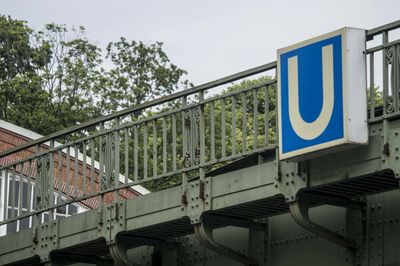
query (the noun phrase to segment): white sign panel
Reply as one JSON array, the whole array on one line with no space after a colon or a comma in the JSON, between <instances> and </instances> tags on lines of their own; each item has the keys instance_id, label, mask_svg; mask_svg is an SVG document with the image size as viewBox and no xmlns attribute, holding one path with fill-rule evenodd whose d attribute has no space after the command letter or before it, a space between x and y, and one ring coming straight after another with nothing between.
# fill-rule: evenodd
<instances>
[{"instance_id":1,"label":"white sign panel","mask_svg":"<svg viewBox=\"0 0 400 266\"><path fill-rule=\"evenodd\" d=\"M350 146L349 144L366 144L368 140L365 49L366 41L366 34L365 30L350 28L345 28L284 48L278 50L278 105L279 127L279 151L280 159L291 159L300 160L316 156L331 151Z\"/></svg>"}]
</instances>

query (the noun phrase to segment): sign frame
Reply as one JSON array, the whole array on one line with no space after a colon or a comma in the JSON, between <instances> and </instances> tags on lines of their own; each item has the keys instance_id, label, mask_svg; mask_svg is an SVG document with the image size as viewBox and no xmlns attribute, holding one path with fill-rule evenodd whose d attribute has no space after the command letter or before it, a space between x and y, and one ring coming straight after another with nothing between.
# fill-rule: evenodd
<instances>
[{"instance_id":1,"label":"sign frame","mask_svg":"<svg viewBox=\"0 0 400 266\"><path fill-rule=\"evenodd\" d=\"M362 144L368 144L367 105L366 62L366 30L346 27L339 29L277 50L277 90L279 153L279 160L299 160L312 158L317 156ZM343 137L291 151L285 152L283 150L284 143L282 133L282 116L281 73L281 56L291 51L311 45L337 36L341 36L342 81Z\"/></svg>"}]
</instances>

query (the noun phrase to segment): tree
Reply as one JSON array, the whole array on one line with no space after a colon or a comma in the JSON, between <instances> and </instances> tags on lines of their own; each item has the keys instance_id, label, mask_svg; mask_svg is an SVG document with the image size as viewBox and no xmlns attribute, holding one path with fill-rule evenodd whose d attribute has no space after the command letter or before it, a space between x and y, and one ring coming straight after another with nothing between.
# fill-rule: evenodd
<instances>
[{"instance_id":1,"label":"tree","mask_svg":"<svg viewBox=\"0 0 400 266\"><path fill-rule=\"evenodd\" d=\"M89 41L85 36L85 30L83 27L68 29L65 25L47 24L42 32L41 30L34 35L39 43L45 43L50 47L51 57L48 63L40 73L42 81L43 90L47 92L49 100L46 109L48 116L48 121L51 121L51 125L40 131L46 134L80 123L101 115L101 109L95 104L99 97L95 93L96 88L107 83L102 76L104 75L104 70L101 66L102 62L101 49Z\"/></svg>"},{"instance_id":2,"label":"tree","mask_svg":"<svg viewBox=\"0 0 400 266\"><path fill-rule=\"evenodd\" d=\"M0 118L34 131L44 135L63 129L105 114L147 101L156 97L170 93L179 88L189 86L189 82L183 78L186 72L172 63L162 48L162 43L151 44L147 45L141 42L129 41L122 37L119 41L110 43L107 47L107 52L104 57L101 49L86 38L85 28L81 27L68 29L65 25L49 24L45 25L43 30L36 32L29 28L25 21L14 20L9 17L0 16L0 67L5 70L0 73ZM110 60L112 66L106 69L103 64L104 60Z\"/></svg>"},{"instance_id":3,"label":"tree","mask_svg":"<svg viewBox=\"0 0 400 266\"><path fill-rule=\"evenodd\" d=\"M34 101L37 97L41 98L43 94L38 92L38 77L35 73L44 67L48 63L50 55L49 47L45 45L34 47L31 44L31 40L33 31L28 27L25 21L18 20L14 20L10 17L0 16L0 103L0 117L11 122L16 122L18 118L13 115L17 112L11 110L19 103L15 101L16 97L19 99L26 95L20 89L28 89L21 84L29 83L29 90L37 92L29 96ZM27 81L32 79L32 83Z\"/></svg>"},{"instance_id":4,"label":"tree","mask_svg":"<svg viewBox=\"0 0 400 266\"><path fill-rule=\"evenodd\" d=\"M102 106L109 112L119 110L145 102L160 96L169 94L180 88L185 88L192 85L187 80L183 80L186 71L171 63L169 58L163 50L161 41L154 44L147 45L141 42L133 41L128 42L125 38L121 37L119 41L109 43L107 47L107 57L113 65L112 69L108 72L112 89L108 90L102 92Z\"/></svg>"}]
</instances>

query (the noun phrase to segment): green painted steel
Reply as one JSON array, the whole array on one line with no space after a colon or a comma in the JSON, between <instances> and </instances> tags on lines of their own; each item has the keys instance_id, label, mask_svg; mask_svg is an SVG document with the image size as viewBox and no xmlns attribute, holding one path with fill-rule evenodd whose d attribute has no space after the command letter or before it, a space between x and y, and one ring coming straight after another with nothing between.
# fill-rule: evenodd
<instances>
[{"instance_id":1,"label":"green painted steel","mask_svg":"<svg viewBox=\"0 0 400 266\"><path fill-rule=\"evenodd\" d=\"M381 62L382 72L382 88L369 90L369 145L298 162L282 162L278 160L276 147L269 138L270 130L274 128L274 121L270 117L270 96L276 83L274 79L218 95L218 86L276 69L274 62L106 116L23 145L0 154L5 156L36 146L36 154L0 167L7 181L4 201L11 194L11 205L18 212L4 213L6 218L1 225L33 216L33 227L0 238L0 265L67 265L75 263L93 263L101 265L215 265L223 263L238 265L400 265L400 258L396 249L400 241L400 212L398 207L400 168L400 45L399 41L389 41L389 32L400 27L400 20L366 32L369 40L381 35L382 45L367 49L370 88L375 86L377 78L375 69ZM131 199L123 200L119 198L121 191L134 185L178 175L182 178L179 185ZM69 217L40 223L40 214L63 206L92 198L98 199L99 208ZM16 181L21 177L36 183L35 190L16 191ZM56 140L89 128L88 134L71 142L55 145ZM22 193L34 194L32 208L23 214L21 206ZM65 182L61 176L61 163L66 163L68 176ZM149 116L143 114L155 107L164 110ZM79 157L83 158L84 173L80 173ZM61 203L61 195L62 188L67 200ZM162 109L165 102L175 107ZM95 160L100 174L95 175ZM112 193L114 200L106 200ZM168 135L171 128L172 142Z\"/></svg>"}]
</instances>

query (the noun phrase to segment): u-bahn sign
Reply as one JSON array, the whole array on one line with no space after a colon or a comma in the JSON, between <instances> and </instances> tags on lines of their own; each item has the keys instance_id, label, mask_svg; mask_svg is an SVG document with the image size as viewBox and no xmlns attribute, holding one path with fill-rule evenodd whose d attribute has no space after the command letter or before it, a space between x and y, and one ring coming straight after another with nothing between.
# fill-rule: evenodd
<instances>
[{"instance_id":1,"label":"u-bahn sign","mask_svg":"<svg viewBox=\"0 0 400 266\"><path fill-rule=\"evenodd\" d=\"M368 140L367 114L366 77L366 60L365 52L366 34L365 30L350 28L344 28L339 30L278 50L278 85L279 151L280 159L289 159L300 160L320 155L325 153L359 144L366 144Z\"/></svg>"}]
</instances>

